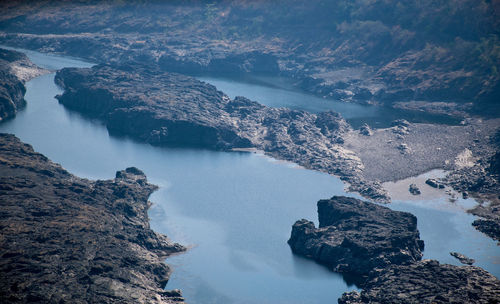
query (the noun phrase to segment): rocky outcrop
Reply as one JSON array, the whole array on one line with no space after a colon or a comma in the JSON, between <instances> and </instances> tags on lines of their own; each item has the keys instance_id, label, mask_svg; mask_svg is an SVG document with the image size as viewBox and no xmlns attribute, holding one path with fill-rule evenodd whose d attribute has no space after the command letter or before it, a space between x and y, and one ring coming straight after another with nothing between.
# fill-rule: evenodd
<instances>
[{"instance_id":1,"label":"rocky outcrop","mask_svg":"<svg viewBox=\"0 0 500 304\"><path fill-rule=\"evenodd\" d=\"M37 67L32 63L25 54L18 52L0 48L0 122L15 116L18 110L22 109L26 104L24 97L26 90L24 83L30 79L43 73L45 71Z\"/></svg>"},{"instance_id":2,"label":"rocky outcrop","mask_svg":"<svg viewBox=\"0 0 500 304\"><path fill-rule=\"evenodd\" d=\"M499 122L495 120L495 132L492 132L482 139L478 139L471 145L470 150L464 150L455 160L453 170L442 180L447 184L466 197L470 196L477 199L479 204L469 211L471 213L482 218L474 220L473 226L480 231L492 238L500 241L500 197L498 189L500 189L500 172L498 169L500 150L500 135ZM484 124L482 130L487 129L488 125Z\"/></svg>"},{"instance_id":3,"label":"rocky outcrop","mask_svg":"<svg viewBox=\"0 0 500 304\"><path fill-rule=\"evenodd\" d=\"M471 265L475 263L475 260L468 257L460 253L456 252L450 252L450 255L454 257L462 263L462 264Z\"/></svg>"},{"instance_id":4,"label":"rocky outcrop","mask_svg":"<svg viewBox=\"0 0 500 304\"><path fill-rule=\"evenodd\" d=\"M256 148L273 157L293 162L308 168L334 174L349 182L351 189L375 200L388 201L387 195L378 182L365 180L359 175L364 166L355 155L343 147L343 135L351 128L338 113L330 112L316 114L282 108L270 108L242 97L231 99L211 85L199 81L192 77L162 71L150 66L136 65L99 65L89 69L68 68L57 72L56 81L64 89L64 93L57 97L62 104L71 109L104 121L110 133L129 136L141 141L157 145L182 146L192 146L220 150L229 150L237 148Z\"/></svg>"},{"instance_id":5,"label":"rocky outcrop","mask_svg":"<svg viewBox=\"0 0 500 304\"><path fill-rule=\"evenodd\" d=\"M0 258L0 302L7 303L176 303L184 302L178 290L165 292L164 288L169 278L170 268L162 262L165 257L184 250L182 246L170 242L165 236L153 232L149 226L147 212L149 206L148 197L157 187L147 182L145 175L139 169L131 168L117 172L115 179L92 181L76 177L20 141L12 135L0 134Z\"/></svg>"},{"instance_id":6,"label":"rocky outcrop","mask_svg":"<svg viewBox=\"0 0 500 304\"><path fill-rule=\"evenodd\" d=\"M409 188L409 192L414 195L420 195L421 193L420 189L418 187L416 184L410 184Z\"/></svg>"},{"instance_id":7,"label":"rocky outcrop","mask_svg":"<svg viewBox=\"0 0 500 304\"><path fill-rule=\"evenodd\" d=\"M445 303L498 303L500 298L500 281L495 277L481 268L472 266L457 266L442 264L434 260L426 260L407 265L393 265L383 270L373 271L365 284L361 293L354 291L343 295L337 303L342 304L383 303L405 304L410 303L434 303L438 304Z\"/></svg>"},{"instance_id":8,"label":"rocky outcrop","mask_svg":"<svg viewBox=\"0 0 500 304\"><path fill-rule=\"evenodd\" d=\"M500 219L496 218L497 219L477 219L473 221L472 225L478 230L482 232L490 237L495 240L500 241Z\"/></svg>"},{"instance_id":9,"label":"rocky outcrop","mask_svg":"<svg viewBox=\"0 0 500 304\"><path fill-rule=\"evenodd\" d=\"M313 222L304 219L296 222L293 226L291 236L288 242L293 252L313 259L320 263L328 265L334 271L358 276L359 283L375 268L384 268L393 265L409 264L421 260L424 243L419 237L416 217L406 212L393 211L388 208L349 197L335 196L328 200L319 200L318 207L319 228L316 228Z\"/></svg>"},{"instance_id":10,"label":"rocky outcrop","mask_svg":"<svg viewBox=\"0 0 500 304\"><path fill-rule=\"evenodd\" d=\"M433 260L422 260L423 241L419 239L419 233L416 227L416 218L411 214L403 212L393 211L385 207L347 197L333 197L329 200L318 201L319 228L314 227L314 223L304 219L296 222L293 226L291 236L288 242L294 253L308 257L328 266L335 271L347 274L347 279L354 281L363 290L346 293L338 300L338 304L388 303L497 303L500 298L500 280L481 268L472 266L457 266L442 264ZM475 261L459 253L449 253L465 264L471 264Z\"/></svg>"},{"instance_id":11,"label":"rocky outcrop","mask_svg":"<svg viewBox=\"0 0 500 304\"><path fill-rule=\"evenodd\" d=\"M24 97L26 90L22 81L16 77L15 73L11 70L10 65L13 62L19 60L26 59L23 54L2 49L0 49L0 121L13 117L16 114L17 110L23 108L26 104Z\"/></svg>"}]
</instances>

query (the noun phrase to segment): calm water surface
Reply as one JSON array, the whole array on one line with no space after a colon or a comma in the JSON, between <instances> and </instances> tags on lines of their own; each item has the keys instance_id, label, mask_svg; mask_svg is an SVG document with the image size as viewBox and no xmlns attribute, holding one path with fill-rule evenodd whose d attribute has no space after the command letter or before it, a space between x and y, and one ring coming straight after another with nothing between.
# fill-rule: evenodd
<instances>
[{"instance_id":1,"label":"calm water surface","mask_svg":"<svg viewBox=\"0 0 500 304\"><path fill-rule=\"evenodd\" d=\"M357 104L322 98L303 92L299 91L290 84L289 80L275 77L260 77L228 78L208 76L200 76L199 79L215 86L232 98L236 96L243 96L271 107L286 107L298 110L303 110L315 113L331 110L338 112L356 129L363 124L366 123L373 127L389 127L392 121L396 119L403 118L411 122L448 124L455 125L460 123L460 120L446 115L438 115L430 114L418 111L407 111L383 107Z\"/></svg>"},{"instance_id":2,"label":"calm water surface","mask_svg":"<svg viewBox=\"0 0 500 304\"><path fill-rule=\"evenodd\" d=\"M13 120L0 124L0 132L12 132L35 148L76 175L94 179L106 179L114 177L114 172L129 166L137 166L146 173L150 181L162 187L150 198L155 203L150 211L151 227L170 236L173 240L192 247L188 253L169 258L167 262L175 268L167 289L180 288L189 303L334 303L342 293L355 288L346 284L340 275L331 272L313 262L292 255L286 242L294 222L302 217L316 221L316 201L334 195L346 194L339 179L328 175L303 169L256 154L244 153L226 153L200 150L159 148L109 136L103 125L67 111L53 98L62 91L53 84L54 74L47 74L34 79L27 84L27 107ZM442 199L433 204L436 208L422 207L416 202L400 202L393 205L395 209L410 211L418 216L421 235L426 244L425 257L459 265L457 261L449 256L448 251L458 251L478 260L478 265L500 277L500 270L496 260L500 254L496 243L473 229L470 224L473 218L460 211L451 211L441 207L448 204ZM52 69L68 66L86 67L91 64L76 60L30 52L29 57L37 64Z\"/></svg>"}]
</instances>

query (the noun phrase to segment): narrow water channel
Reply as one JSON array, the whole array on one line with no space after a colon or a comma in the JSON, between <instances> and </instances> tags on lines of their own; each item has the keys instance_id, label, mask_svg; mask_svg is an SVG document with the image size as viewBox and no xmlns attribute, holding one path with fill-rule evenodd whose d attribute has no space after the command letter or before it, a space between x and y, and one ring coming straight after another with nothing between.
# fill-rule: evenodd
<instances>
[{"instance_id":1,"label":"narrow water channel","mask_svg":"<svg viewBox=\"0 0 500 304\"><path fill-rule=\"evenodd\" d=\"M150 198L154 203L150 211L152 228L191 248L187 253L167 259L167 263L173 266L174 272L167 289L180 288L189 303L334 303L342 293L355 288L346 284L342 277L313 262L293 256L286 242L294 222L302 217L316 221L316 201L334 195L345 195L342 182L336 177L304 169L257 154L247 153L228 153L189 149L159 148L109 136L105 127L98 122L86 119L63 108L53 97L62 91L53 83L54 73L38 77L27 83L27 108L21 111L16 118L0 125L0 132L14 133L22 140L78 176L95 179L108 179L114 177L115 171L131 166L136 166L144 171L151 182L161 186ZM497 262L500 251L496 243L470 227L472 217L462 212L431 207L447 205L446 198L438 198L432 205L401 201L393 205L395 209L410 211L417 215L422 238L426 242L425 258L436 258L445 263L460 264L447 253L451 251L462 252L477 260L477 264L499 277L500 271ZM73 59L28 52L30 60L43 67L55 69L67 66L86 67L92 64Z\"/></svg>"},{"instance_id":2,"label":"narrow water channel","mask_svg":"<svg viewBox=\"0 0 500 304\"><path fill-rule=\"evenodd\" d=\"M277 77L251 77L251 76L229 79L231 78L208 76L199 76L198 79L212 84L232 98L236 96L243 96L271 107L285 107L298 110L302 110L317 113L331 110L340 113L354 128L358 128L365 123L375 128L381 128L390 127L393 120L398 119L405 119L411 122L422 123L434 123L454 125L459 124L461 120L447 115L431 114L420 111L413 111L368 105L364 105L353 103L348 103L336 100L323 98L298 90L291 84L289 80Z\"/></svg>"}]
</instances>

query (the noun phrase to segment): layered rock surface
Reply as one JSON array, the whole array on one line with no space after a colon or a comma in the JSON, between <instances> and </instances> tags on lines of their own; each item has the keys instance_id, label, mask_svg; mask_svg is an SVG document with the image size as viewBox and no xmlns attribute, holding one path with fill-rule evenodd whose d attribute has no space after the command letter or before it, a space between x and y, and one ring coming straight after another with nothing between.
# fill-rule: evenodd
<instances>
[{"instance_id":1,"label":"layered rock surface","mask_svg":"<svg viewBox=\"0 0 500 304\"><path fill-rule=\"evenodd\" d=\"M424 243L419 237L416 217L406 212L393 211L388 208L356 199L342 196L335 196L328 200L319 200L318 207L319 228L316 228L313 222L304 219L296 222L293 226L291 236L288 242L293 252L313 259L328 266L335 271L359 276L359 283L372 270L376 268L383 268L393 265L408 264L421 260Z\"/></svg>"},{"instance_id":2,"label":"layered rock surface","mask_svg":"<svg viewBox=\"0 0 500 304\"><path fill-rule=\"evenodd\" d=\"M0 302L5 303L176 303L184 301L178 291L167 291L163 289L169 278L170 268L162 262L165 257L184 250L182 246L170 242L165 236L153 232L149 226L147 213L149 196L157 187L147 182L145 175L139 169L131 168L117 172L116 179L92 181L76 177L20 141L12 135L0 134L0 257Z\"/></svg>"},{"instance_id":3,"label":"layered rock surface","mask_svg":"<svg viewBox=\"0 0 500 304\"><path fill-rule=\"evenodd\" d=\"M347 197L333 197L328 200L322 200L318 202L319 229L312 222L305 220L297 221L293 226L291 236L288 242L294 253L308 257L328 266L334 271L348 274L347 279L351 279L363 290L346 293L338 300L338 304L386 303L497 303L500 298L500 280L481 268L472 266L457 266L442 264L434 260L422 260L423 241L419 239L419 233L416 227L416 219L412 214L391 210L385 207ZM453 254L462 257L457 252Z\"/></svg>"},{"instance_id":4,"label":"layered rock surface","mask_svg":"<svg viewBox=\"0 0 500 304\"><path fill-rule=\"evenodd\" d=\"M199 81L194 78L173 73L162 72L150 66L132 65L115 66L109 65L99 65L89 69L68 68L57 72L56 82L66 90L58 99L66 107L103 120L111 133L130 136L141 141L157 145L184 146L193 146L221 150L229 150L237 148L257 148L276 158L294 162L305 167L337 175L350 183L351 190L356 191L374 199L387 201L388 197L379 183L367 181L359 175L364 165L353 153L342 146L343 140L342 136L349 130L349 126L337 113L329 112L317 114L282 108L270 108L242 97L231 99L211 85Z\"/></svg>"},{"instance_id":5,"label":"layered rock surface","mask_svg":"<svg viewBox=\"0 0 500 304\"><path fill-rule=\"evenodd\" d=\"M0 122L6 119L14 117L18 110L24 107L26 104L24 97L26 90L24 83L26 79L22 78L19 67L24 66L28 66L32 65L27 57L23 54L18 52L2 49L0 47Z\"/></svg>"},{"instance_id":6,"label":"layered rock surface","mask_svg":"<svg viewBox=\"0 0 500 304\"><path fill-rule=\"evenodd\" d=\"M363 286L362 293L355 291L345 294L339 299L338 304L385 303L403 304L412 303L434 303L438 304L445 303L499 303L500 295L500 280L481 268L472 266L458 266L442 264L434 260L425 260L409 265L393 265L385 269L372 272L368 280Z\"/></svg>"}]
</instances>

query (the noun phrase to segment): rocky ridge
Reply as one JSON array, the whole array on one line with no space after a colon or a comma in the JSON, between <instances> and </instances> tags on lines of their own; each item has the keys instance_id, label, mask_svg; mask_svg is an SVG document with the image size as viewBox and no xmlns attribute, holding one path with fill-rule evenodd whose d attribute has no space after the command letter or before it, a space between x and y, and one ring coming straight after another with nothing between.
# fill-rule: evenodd
<instances>
[{"instance_id":1,"label":"rocky ridge","mask_svg":"<svg viewBox=\"0 0 500 304\"><path fill-rule=\"evenodd\" d=\"M60 303L183 303L179 290L167 291L163 289L168 281L170 269L163 261L165 257L185 250L182 246L170 242L165 236L153 232L149 227L147 212L149 206L148 197L157 187L147 182L145 175L139 169L131 168L117 172L115 179L93 181L76 177L33 150L31 146L21 143L14 135L0 134L0 220L1 237L0 242L0 298L2 303L25 303L29 302Z\"/></svg>"},{"instance_id":2,"label":"rocky ridge","mask_svg":"<svg viewBox=\"0 0 500 304\"><path fill-rule=\"evenodd\" d=\"M282 108L270 108L242 97L231 99L211 85L199 81L192 77L160 71L151 66L133 65L99 65L88 69L65 68L56 74L56 82L64 89L64 93L57 97L62 104L71 109L104 121L110 133L126 135L141 141L156 145L191 146L222 150L229 150L241 148L256 148L275 158L294 162L304 167L334 174L350 184L350 189L375 200L389 201L379 182L364 180L360 174L364 166L357 156L343 146L343 136L351 128L337 113L327 112L316 114Z\"/></svg>"},{"instance_id":3,"label":"rocky ridge","mask_svg":"<svg viewBox=\"0 0 500 304\"><path fill-rule=\"evenodd\" d=\"M314 0L289 2L215 1L207 4L203 1L177 2L138 1L97 3L93 1L59 2L41 1L37 4L27 1L10 1L0 7L4 13L0 18L1 39L4 43L35 49L84 57L99 62L119 62L132 61L158 65L169 71L188 73L261 73L285 76L293 79L297 86L321 96L352 102L385 104L391 106L457 114L478 111L487 116L498 110L497 104L499 83L498 66L498 11L494 3L489 1L459 0L453 2L419 1L399 2L394 0L384 1L363 0L356 2Z\"/></svg>"},{"instance_id":4,"label":"rocky ridge","mask_svg":"<svg viewBox=\"0 0 500 304\"><path fill-rule=\"evenodd\" d=\"M294 253L311 258L320 263L325 264L334 271L343 273L357 277L357 282L361 284L371 270L378 268L383 268L393 265L408 264L418 261L422 258L423 242L419 237L419 233L417 229L417 218L409 213L389 210L389 208L366 202L354 198L335 196L328 200L319 200L318 207L319 228L316 228L313 222L304 219L296 222L293 226L291 236L288 243Z\"/></svg>"}]
</instances>

